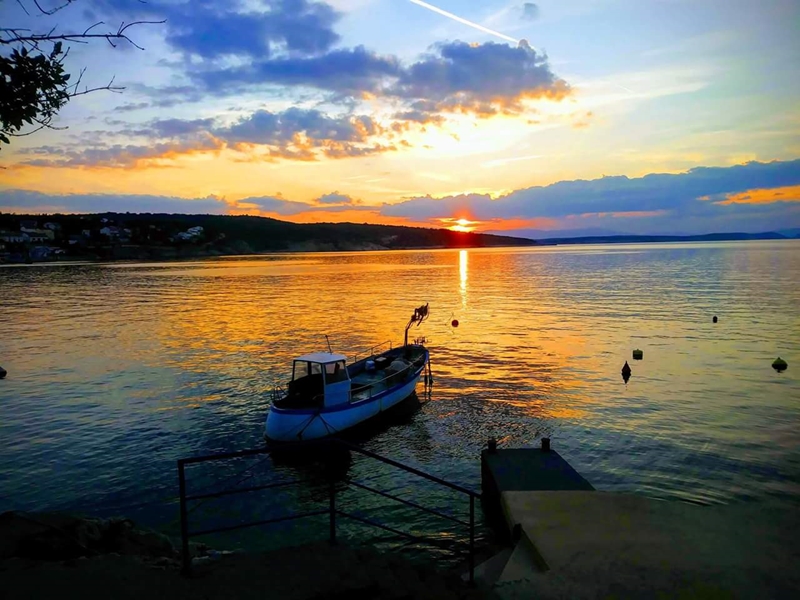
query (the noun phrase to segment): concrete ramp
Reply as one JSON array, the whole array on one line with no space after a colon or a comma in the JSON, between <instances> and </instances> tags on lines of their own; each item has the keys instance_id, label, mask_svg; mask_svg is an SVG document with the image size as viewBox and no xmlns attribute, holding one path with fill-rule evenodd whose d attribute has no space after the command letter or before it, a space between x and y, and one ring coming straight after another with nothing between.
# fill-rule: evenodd
<instances>
[{"instance_id":1,"label":"concrete ramp","mask_svg":"<svg viewBox=\"0 0 800 600\"><path fill-rule=\"evenodd\" d=\"M652 597L656 595L687 598L769 598L800 597L800 532L798 511L758 505L708 507L676 502L666 502L632 495L581 491L510 491L501 493L502 508L511 527L517 523L551 570L545 572L531 559L526 581L518 564L513 569L516 585L498 586L498 590L507 599L521 597L554 598Z\"/></svg>"}]
</instances>

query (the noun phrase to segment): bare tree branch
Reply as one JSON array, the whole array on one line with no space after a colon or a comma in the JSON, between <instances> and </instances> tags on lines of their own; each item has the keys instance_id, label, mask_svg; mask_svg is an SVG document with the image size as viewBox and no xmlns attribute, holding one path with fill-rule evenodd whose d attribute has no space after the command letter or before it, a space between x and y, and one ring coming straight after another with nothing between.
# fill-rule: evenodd
<instances>
[{"instance_id":1,"label":"bare tree branch","mask_svg":"<svg viewBox=\"0 0 800 600\"><path fill-rule=\"evenodd\" d=\"M24 137L30 135L39 131L43 129L60 130L65 130L69 128L67 126L59 127L52 125L52 118L47 118L43 120L38 119L37 117L32 120L40 126L30 131L23 133L19 133L5 132L10 137Z\"/></svg>"},{"instance_id":2,"label":"bare tree branch","mask_svg":"<svg viewBox=\"0 0 800 600\"><path fill-rule=\"evenodd\" d=\"M75 91L76 93L78 89L84 75L86 71L86 67L80 69L77 80L76 81L73 85L68 87L67 89L67 93L69 93L69 87L73 88L74 93Z\"/></svg>"},{"instance_id":3,"label":"bare tree branch","mask_svg":"<svg viewBox=\"0 0 800 600\"><path fill-rule=\"evenodd\" d=\"M42 14L47 15L52 15L61 10L73 2L75 0L66 0L63 4L49 10L44 9L39 3L38 0L33 0L33 2Z\"/></svg>"},{"instance_id":4,"label":"bare tree branch","mask_svg":"<svg viewBox=\"0 0 800 600\"><path fill-rule=\"evenodd\" d=\"M10 137L24 137L30 135L39 131L46 128L48 126L44 125L40 125L40 126L32 130L25 133L15 133L9 132L5 134L9 136Z\"/></svg>"},{"instance_id":5,"label":"bare tree branch","mask_svg":"<svg viewBox=\"0 0 800 600\"><path fill-rule=\"evenodd\" d=\"M76 33L53 35L52 30L47 34L41 34L19 35L20 30L8 29L2 30L11 33L11 38L0 38L0 44L28 43L32 43L36 44L44 41L57 41L61 40L78 43L89 43L87 39L105 39L114 47L116 47L112 40L124 40L140 50L144 50L144 48L133 41L125 32L131 27L144 24L162 24L166 22L166 19L158 21L137 21L126 24L122 22L116 33L96 34Z\"/></svg>"},{"instance_id":6,"label":"bare tree branch","mask_svg":"<svg viewBox=\"0 0 800 600\"><path fill-rule=\"evenodd\" d=\"M90 88L85 89L82 91L74 93L70 93L70 98L87 94L94 92L103 90L108 91L115 93L122 93L122 91L126 89L124 86L113 86L113 77L110 83L105 86L98 87L89 89Z\"/></svg>"},{"instance_id":7,"label":"bare tree branch","mask_svg":"<svg viewBox=\"0 0 800 600\"><path fill-rule=\"evenodd\" d=\"M22 9L26 14L26 15L30 16L30 14L29 12L21 0L16 0L17 3Z\"/></svg>"},{"instance_id":8,"label":"bare tree branch","mask_svg":"<svg viewBox=\"0 0 800 600\"><path fill-rule=\"evenodd\" d=\"M96 27L105 23L102 21L98 21L86 29L81 35L87 35L89 31L95 27Z\"/></svg>"}]
</instances>

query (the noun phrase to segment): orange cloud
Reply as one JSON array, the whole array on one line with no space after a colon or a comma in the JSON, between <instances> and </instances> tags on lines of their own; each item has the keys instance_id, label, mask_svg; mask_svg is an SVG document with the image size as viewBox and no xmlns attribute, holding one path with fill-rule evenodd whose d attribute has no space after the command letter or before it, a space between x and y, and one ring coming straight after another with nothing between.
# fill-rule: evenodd
<instances>
[{"instance_id":1,"label":"orange cloud","mask_svg":"<svg viewBox=\"0 0 800 600\"><path fill-rule=\"evenodd\" d=\"M525 104L530 101L546 100L559 102L572 94L572 89L566 82L557 81L551 87L532 90L526 90L512 96L492 95L486 98L477 97L472 93L458 92L439 102L429 102L425 103L430 109L445 114L463 114L485 119L499 115L508 116L517 116L523 114L536 112ZM591 112L585 116L591 116Z\"/></svg>"},{"instance_id":2,"label":"orange cloud","mask_svg":"<svg viewBox=\"0 0 800 600\"><path fill-rule=\"evenodd\" d=\"M68 150L50 154L48 158L37 158L23 161L14 165L13 168L40 167L94 169L133 169L131 170L174 167L174 162L177 158L208 154L217 155L227 146L223 141L211 135L204 135L198 139L182 142L171 142L148 145L118 145L96 148L88 148L82 151Z\"/></svg>"},{"instance_id":3,"label":"orange cloud","mask_svg":"<svg viewBox=\"0 0 800 600\"><path fill-rule=\"evenodd\" d=\"M571 116L576 119L571 126L575 129L583 129L589 127L594 116L592 111L588 111L584 113L576 113Z\"/></svg>"},{"instance_id":4,"label":"orange cloud","mask_svg":"<svg viewBox=\"0 0 800 600\"><path fill-rule=\"evenodd\" d=\"M550 229L559 226L559 221L550 218L543 217L530 219L514 218L496 218L487 220L473 221L476 223L475 230L478 231L488 230L495 231L508 231L522 229Z\"/></svg>"},{"instance_id":5,"label":"orange cloud","mask_svg":"<svg viewBox=\"0 0 800 600\"><path fill-rule=\"evenodd\" d=\"M754 189L736 193L726 194L724 200L715 201L714 204L721 205L746 204L769 204L779 202L800 202L800 185L795 185L776 188L764 189ZM713 199L709 196L703 196L698 199L706 201Z\"/></svg>"}]
</instances>

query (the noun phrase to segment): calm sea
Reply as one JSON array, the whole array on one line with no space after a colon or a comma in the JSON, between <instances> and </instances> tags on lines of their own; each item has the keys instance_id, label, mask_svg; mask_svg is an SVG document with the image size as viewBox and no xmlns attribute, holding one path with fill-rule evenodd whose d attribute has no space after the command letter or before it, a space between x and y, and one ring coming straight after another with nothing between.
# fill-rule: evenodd
<instances>
[{"instance_id":1,"label":"calm sea","mask_svg":"<svg viewBox=\"0 0 800 600\"><path fill-rule=\"evenodd\" d=\"M281 255L212 259L195 262L0 266L0 363L10 374L0 384L0 509L69 510L104 515L122 513L149 525L175 532L178 457L260 446L272 381L286 378L294 355L326 348L325 333L336 351L348 352L388 340L398 342L415 306L429 301L432 317L413 334L427 337L436 385L417 411L364 438L366 447L450 480L479 489L479 451L491 435L507 446L534 444L544 435L598 489L710 504L766 500L800 505L800 241L662 244ZM327 498L311 484L298 492L274 491L203 506L191 515L197 527L309 505ZM197 469L189 474L190 489L302 476L313 468L261 459ZM459 509L467 505L403 474L354 456L344 468L355 478L428 504ZM379 518L414 531L437 530L436 521L378 497L346 492L351 507L366 514L380 505ZM313 525L276 525L278 532L310 534ZM770 365L778 355L790 363L787 371L777 374ZM619 374L626 359L634 371L626 385ZM634 348L644 350L644 361L630 360Z\"/></svg>"}]
</instances>

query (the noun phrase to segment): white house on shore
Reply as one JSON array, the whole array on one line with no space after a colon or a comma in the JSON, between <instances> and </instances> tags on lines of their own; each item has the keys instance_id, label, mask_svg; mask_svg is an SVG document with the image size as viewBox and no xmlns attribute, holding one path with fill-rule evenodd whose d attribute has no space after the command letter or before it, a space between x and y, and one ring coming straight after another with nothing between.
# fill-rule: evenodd
<instances>
[{"instance_id":1,"label":"white house on shore","mask_svg":"<svg viewBox=\"0 0 800 600\"><path fill-rule=\"evenodd\" d=\"M15 232L0 232L0 240L9 243L18 243L41 242L52 239L48 236L43 235L39 233Z\"/></svg>"},{"instance_id":2,"label":"white house on shore","mask_svg":"<svg viewBox=\"0 0 800 600\"><path fill-rule=\"evenodd\" d=\"M204 234L204 228L201 226L195 226L187 229L187 231L178 233L175 237L180 240L185 241L194 241L200 239Z\"/></svg>"},{"instance_id":3,"label":"white house on shore","mask_svg":"<svg viewBox=\"0 0 800 600\"><path fill-rule=\"evenodd\" d=\"M55 238L55 234L54 230L50 229L42 229L34 227L25 227L21 226L20 229L21 232L27 234L33 238L39 238L43 239L52 240Z\"/></svg>"}]
</instances>

